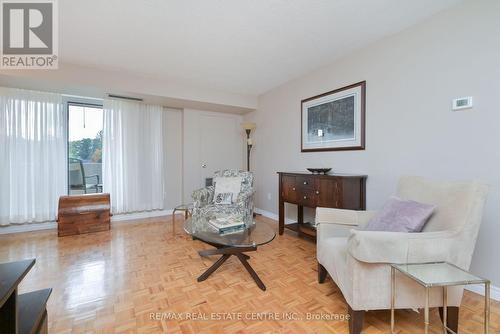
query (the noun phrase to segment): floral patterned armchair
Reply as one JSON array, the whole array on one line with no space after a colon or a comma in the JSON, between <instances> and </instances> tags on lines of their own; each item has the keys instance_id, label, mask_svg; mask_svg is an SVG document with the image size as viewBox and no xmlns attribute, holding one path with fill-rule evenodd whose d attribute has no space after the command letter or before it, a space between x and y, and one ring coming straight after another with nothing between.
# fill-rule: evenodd
<instances>
[{"instance_id":1,"label":"floral patterned armchair","mask_svg":"<svg viewBox=\"0 0 500 334\"><path fill-rule=\"evenodd\" d=\"M253 197L254 193L253 184L253 174L250 172L238 170L222 170L214 173L214 181L216 177L241 177L242 179L241 190L236 200L233 204L225 205L213 203L215 187L214 185L194 191L192 197L194 201L193 208L193 215L236 215L241 216L244 221L247 222L251 221L253 217Z\"/></svg>"}]
</instances>

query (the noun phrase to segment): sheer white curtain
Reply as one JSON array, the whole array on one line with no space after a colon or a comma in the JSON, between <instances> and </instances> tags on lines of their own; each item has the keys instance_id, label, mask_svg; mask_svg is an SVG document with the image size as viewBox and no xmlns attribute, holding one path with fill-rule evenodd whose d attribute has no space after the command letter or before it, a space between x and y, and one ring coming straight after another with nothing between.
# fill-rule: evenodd
<instances>
[{"instance_id":1,"label":"sheer white curtain","mask_svg":"<svg viewBox=\"0 0 500 334\"><path fill-rule=\"evenodd\" d=\"M163 107L119 100L105 100L103 105L104 109L103 150L103 190L111 195L112 213L125 213L164 209L165 205L166 172L165 167L165 128L166 116Z\"/></svg>"},{"instance_id":2,"label":"sheer white curtain","mask_svg":"<svg viewBox=\"0 0 500 334\"><path fill-rule=\"evenodd\" d=\"M66 166L65 115L61 95L0 87L0 225L4 225L51 221L55 220L59 196L66 194Z\"/></svg>"}]
</instances>

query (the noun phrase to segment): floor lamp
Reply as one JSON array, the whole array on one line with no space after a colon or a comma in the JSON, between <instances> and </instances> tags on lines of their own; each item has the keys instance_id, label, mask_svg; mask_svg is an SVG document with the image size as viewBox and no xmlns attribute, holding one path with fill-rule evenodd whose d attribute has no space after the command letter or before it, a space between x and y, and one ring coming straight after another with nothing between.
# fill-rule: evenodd
<instances>
[{"instance_id":1,"label":"floor lamp","mask_svg":"<svg viewBox=\"0 0 500 334\"><path fill-rule=\"evenodd\" d=\"M242 128L245 130L247 137L247 171L250 171L250 155L251 149L253 145L252 139L250 137L250 132L256 128L256 124L252 122L246 122L241 124Z\"/></svg>"}]
</instances>

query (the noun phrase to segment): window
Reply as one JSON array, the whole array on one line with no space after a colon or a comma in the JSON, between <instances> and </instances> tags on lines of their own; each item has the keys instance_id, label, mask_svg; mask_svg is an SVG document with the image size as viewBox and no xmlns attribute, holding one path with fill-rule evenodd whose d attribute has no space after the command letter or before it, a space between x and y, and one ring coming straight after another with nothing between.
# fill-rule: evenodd
<instances>
[{"instance_id":1,"label":"window","mask_svg":"<svg viewBox=\"0 0 500 334\"><path fill-rule=\"evenodd\" d=\"M90 104L73 103L69 102L68 105L68 193L71 195L93 193L98 193L102 192L102 142L103 120L103 110L102 106Z\"/></svg>"}]
</instances>

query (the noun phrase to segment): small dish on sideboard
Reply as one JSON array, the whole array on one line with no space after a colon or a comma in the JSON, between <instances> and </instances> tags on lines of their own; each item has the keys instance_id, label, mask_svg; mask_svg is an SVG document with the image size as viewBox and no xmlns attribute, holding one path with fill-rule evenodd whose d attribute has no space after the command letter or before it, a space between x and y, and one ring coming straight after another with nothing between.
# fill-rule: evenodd
<instances>
[{"instance_id":1,"label":"small dish on sideboard","mask_svg":"<svg viewBox=\"0 0 500 334\"><path fill-rule=\"evenodd\" d=\"M322 174L326 175L332 168L308 168L306 169L314 174Z\"/></svg>"}]
</instances>

